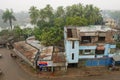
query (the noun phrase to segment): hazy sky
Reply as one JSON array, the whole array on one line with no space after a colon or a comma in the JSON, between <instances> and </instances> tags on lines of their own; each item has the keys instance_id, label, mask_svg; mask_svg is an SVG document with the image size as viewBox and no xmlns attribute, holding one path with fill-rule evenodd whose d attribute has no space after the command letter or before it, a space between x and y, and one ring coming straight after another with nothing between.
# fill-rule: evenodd
<instances>
[{"instance_id":1,"label":"hazy sky","mask_svg":"<svg viewBox=\"0 0 120 80\"><path fill-rule=\"evenodd\" d=\"M106 9L112 10L110 9L115 10L120 10L120 0L1 0L0 3L0 9L6 10L4 9L8 8L8 9L12 8L14 12L24 11L28 11L28 10L31 6L35 6L39 9L44 7L48 4L49 4L54 8L58 7L59 6L67 6L69 5L81 3L85 5L88 4L94 4L92 5L99 7L101 10Z\"/></svg>"}]
</instances>

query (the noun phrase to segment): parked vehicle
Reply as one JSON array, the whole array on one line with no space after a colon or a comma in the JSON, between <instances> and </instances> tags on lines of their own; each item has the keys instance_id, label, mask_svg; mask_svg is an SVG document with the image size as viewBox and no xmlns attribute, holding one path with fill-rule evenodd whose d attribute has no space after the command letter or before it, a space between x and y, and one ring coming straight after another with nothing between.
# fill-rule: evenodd
<instances>
[{"instance_id":1,"label":"parked vehicle","mask_svg":"<svg viewBox=\"0 0 120 80\"><path fill-rule=\"evenodd\" d=\"M17 58L18 57L14 54L12 53L9 55L13 58Z\"/></svg>"}]
</instances>

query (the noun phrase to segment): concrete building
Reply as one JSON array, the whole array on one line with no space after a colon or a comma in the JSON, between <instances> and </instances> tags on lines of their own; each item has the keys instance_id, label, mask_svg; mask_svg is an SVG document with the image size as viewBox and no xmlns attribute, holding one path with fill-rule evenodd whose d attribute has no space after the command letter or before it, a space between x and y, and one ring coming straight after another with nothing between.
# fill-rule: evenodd
<instances>
[{"instance_id":1,"label":"concrete building","mask_svg":"<svg viewBox=\"0 0 120 80\"><path fill-rule=\"evenodd\" d=\"M114 19L110 18L105 18L104 21L106 26L110 26L111 28L115 28L117 25L116 21Z\"/></svg>"},{"instance_id":2,"label":"concrete building","mask_svg":"<svg viewBox=\"0 0 120 80\"><path fill-rule=\"evenodd\" d=\"M116 33L117 30L109 28L110 27L105 26L95 25L96 26L91 26L75 27L72 26L64 27L64 37L65 51L67 59L67 61L69 64L72 63L78 63L83 60L86 60L85 65L92 65L92 63L95 65L108 65L109 63L108 58L112 57L116 47L114 37ZM101 60L104 60L102 63ZM104 62L107 61L108 61L108 63ZM96 63L93 63L94 62Z\"/></svg>"}]
</instances>

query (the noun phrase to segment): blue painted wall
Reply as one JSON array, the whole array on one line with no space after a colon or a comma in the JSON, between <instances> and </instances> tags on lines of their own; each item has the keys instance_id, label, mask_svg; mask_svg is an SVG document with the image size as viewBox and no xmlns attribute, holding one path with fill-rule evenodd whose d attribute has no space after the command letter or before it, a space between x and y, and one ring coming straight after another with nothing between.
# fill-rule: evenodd
<instances>
[{"instance_id":1,"label":"blue painted wall","mask_svg":"<svg viewBox=\"0 0 120 80\"><path fill-rule=\"evenodd\" d=\"M116 45L112 44L111 43L110 48L116 48Z\"/></svg>"},{"instance_id":2,"label":"blue painted wall","mask_svg":"<svg viewBox=\"0 0 120 80\"><path fill-rule=\"evenodd\" d=\"M71 40L67 40L67 32L66 34L67 31L65 27L64 28L64 42L65 48L66 58L68 63L78 63L79 57L79 41L78 40L74 40L74 47L73 49L72 47L72 43L73 41ZM72 59L72 54L74 54L74 59Z\"/></svg>"},{"instance_id":3,"label":"blue painted wall","mask_svg":"<svg viewBox=\"0 0 120 80\"><path fill-rule=\"evenodd\" d=\"M105 47L104 56L108 56L110 49L109 51L110 47L110 44L106 44Z\"/></svg>"},{"instance_id":4,"label":"blue painted wall","mask_svg":"<svg viewBox=\"0 0 120 80\"><path fill-rule=\"evenodd\" d=\"M86 49L95 50L96 48L96 46L79 46L79 41L74 41L74 46L75 46L73 50L72 47L72 41L66 41L65 46L66 55L68 63L78 63L78 60L81 59L91 58L95 58L95 57L94 53L93 55L79 55L79 50L88 50ZM111 47L112 48L116 48L116 45L105 44L104 48L105 46L105 49L104 54L99 56L98 54L97 58L102 58L104 56L108 56L109 57ZM74 60L72 60L72 53L74 53Z\"/></svg>"},{"instance_id":5,"label":"blue painted wall","mask_svg":"<svg viewBox=\"0 0 120 80\"><path fill-rule=\"evenodd\" d=\"M68 63L78 63L79 57L79 41L74 41L74 49L72 49L72 41L66 41L65 46L66 44L65 48L66 46L66 54L67 52L66 56ZM72 54L74 54L74 59L72 59Z\"/></svg>"},{"instance_id":6,"label":"blue painted wall","mask_svg":"<svg viewBox=\"0 0 120 80\"><path fill-rule=\"evenodd\" d=\"M96 46L79 46L79 50L83 50L92 49L96 49Z\"/></svg>"},{"instance_id":7,"label":"blue painted wall","mask_svg":"<svg viewBox=\"0 0 120 80\"><path fill-rule=\"evenodd\" d=\"M112 65L113 61L112 58L100 58L98 59L92 59L86 60L85 65L88 66L107 66Z\"/></svg>"},{"instance_id":8,"label":"blue painted wall","mask_svg":"<svg viewBox=\"0 0 120 80\"><path fill-rule=\"evenodd\" d=\"M106 44L105 47L104 56L109 56L110 52L111 47L112 48L116 48L116 45L110 44Z\"/></svg>"}]
</instances>

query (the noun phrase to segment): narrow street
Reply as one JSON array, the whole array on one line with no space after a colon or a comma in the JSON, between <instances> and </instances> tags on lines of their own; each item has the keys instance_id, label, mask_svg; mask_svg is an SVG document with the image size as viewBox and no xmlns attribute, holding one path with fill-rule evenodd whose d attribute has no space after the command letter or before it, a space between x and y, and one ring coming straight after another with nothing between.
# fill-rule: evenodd
<instances>
[{"instance_id":1,"label":"narrow street","mask_svg":"<svg viewBox=\"0 0 120 80\"><path fill-rule=\"evenodd\" d=\"M4 74L0 76L0 80L40 80L38 79L37 79L33 76L32 76L27 73L22 69L21 68L18 64L19 63L15 63L17 62L13 59L12 59L10 55L11 51L5 48L0 48L0 54L2 54L2 58L0 58L0 67L3 73Z\"/></svg>"}]
</instances>

